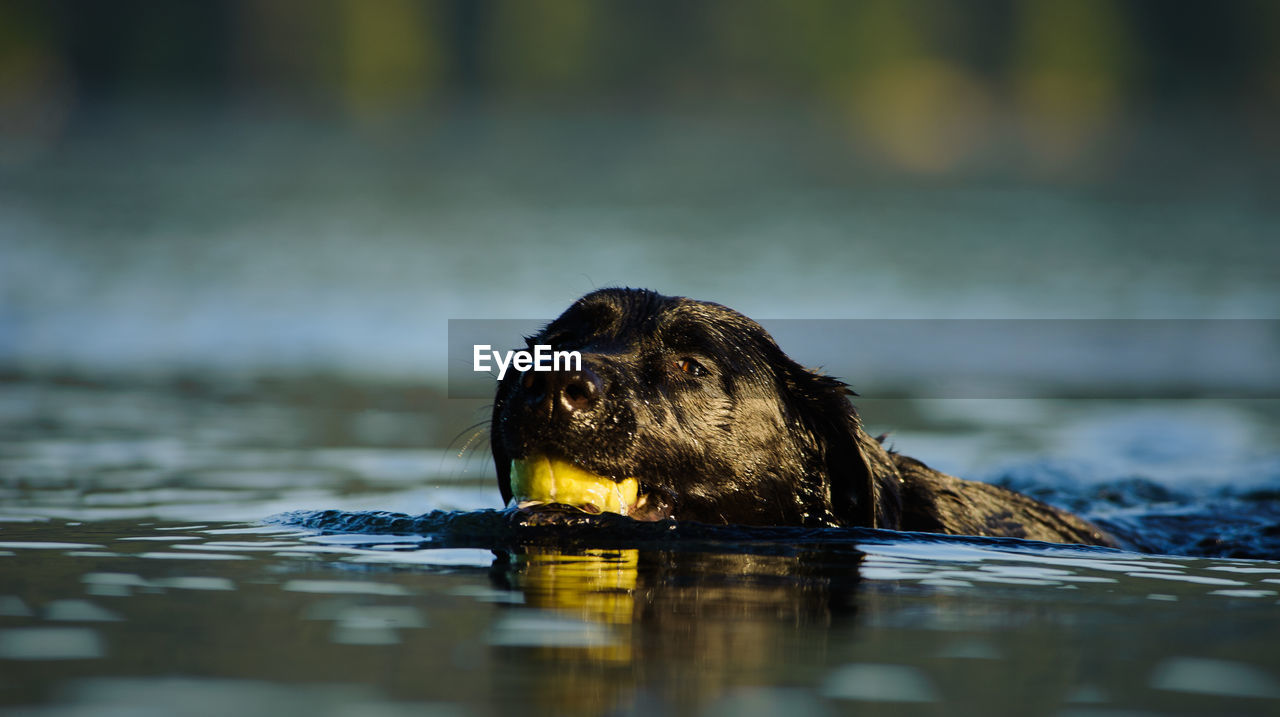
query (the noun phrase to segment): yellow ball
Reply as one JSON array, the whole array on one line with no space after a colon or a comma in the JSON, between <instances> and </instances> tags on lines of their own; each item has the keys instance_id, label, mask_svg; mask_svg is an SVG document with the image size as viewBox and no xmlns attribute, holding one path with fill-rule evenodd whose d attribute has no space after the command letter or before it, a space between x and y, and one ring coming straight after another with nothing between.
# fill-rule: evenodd
<instances>
[{"instance_id":1,"label":"yellow ball","mask_svg":"<svg viewBox=\"0 0 1280 717\"><path fill-rule=\"evenodd\" d=\"M626 515L638 499L638 480L630 477L618 481L586 471L566 461L540 455L512 461L511 486L514 499L519 504L559 503L579 507L594 506L601 511Z\"/></svg>"}]
</instances>

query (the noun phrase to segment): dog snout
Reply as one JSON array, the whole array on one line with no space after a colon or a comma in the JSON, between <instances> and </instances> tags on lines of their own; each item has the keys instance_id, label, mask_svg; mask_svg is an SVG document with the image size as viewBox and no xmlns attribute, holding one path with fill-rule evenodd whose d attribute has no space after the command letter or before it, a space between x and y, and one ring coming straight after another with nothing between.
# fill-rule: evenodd
<instances>
[{"instance_id":1,"label":"dog snout","mask_svg":"<svg viewBox=\"0 0 1280 717\"><path fill-rule=\"evenodd\" d=\"M590 414L599 407L604 393L604 385L600 376L586 366L579 370L547 372L527 371L521 382L525 400L531 408L541 408L545 411L562 413L567 416Z\"/></svg>"}]
</instances>

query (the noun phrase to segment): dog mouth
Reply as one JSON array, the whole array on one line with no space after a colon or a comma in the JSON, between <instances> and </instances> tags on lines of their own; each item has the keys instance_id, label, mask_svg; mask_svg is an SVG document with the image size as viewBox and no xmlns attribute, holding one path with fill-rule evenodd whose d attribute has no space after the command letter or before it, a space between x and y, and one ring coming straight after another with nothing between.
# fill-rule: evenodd
<instances>
[{"instance_id":1,"label":"dog mouth","mask_svg":"<svg viewBox=\"0 0 1280 717\"><path fill-rule=\"evenodd\" d=\"M591 514L610 513L631 517L640 520L658 520L670 514L667 510L655 510L658 504L641 491L640 481L634 477L614 478L593 473L561 458L541 454L513 460L510 473L512 504L521 511L572 510Z\"/></svg>"}]
</instances>

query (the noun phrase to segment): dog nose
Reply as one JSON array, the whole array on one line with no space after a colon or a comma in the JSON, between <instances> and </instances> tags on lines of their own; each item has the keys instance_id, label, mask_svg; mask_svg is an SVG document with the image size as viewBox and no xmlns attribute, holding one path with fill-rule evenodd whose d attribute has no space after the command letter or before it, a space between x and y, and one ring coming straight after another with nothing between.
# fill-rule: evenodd
<instances>
[{"instance_id":1,"label":"dog nose","mask_svg":"<svg viewBox=\"0 0 1280 717\"><path fill-rule=\"evenodd\" d=\"M562 411L568 415L592 411L597 406L603 393L603 382L596 373L585 367L579 371L559 372L542 372L528 371L522 380L525 401L531 406L548 405L544 410L552 408Z\"/></svg>"}]
</instances>

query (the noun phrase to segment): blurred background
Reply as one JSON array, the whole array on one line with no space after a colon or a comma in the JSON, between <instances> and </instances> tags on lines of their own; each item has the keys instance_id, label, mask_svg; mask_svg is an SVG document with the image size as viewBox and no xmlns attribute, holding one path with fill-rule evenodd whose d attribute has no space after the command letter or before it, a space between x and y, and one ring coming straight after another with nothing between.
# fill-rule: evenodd
<instances>
[{"instance_id":1,"label":"blurred background","mask_svg":"<svg viewBox=\"0 0 1280 717\"><path fill-rule=\"evenodd\" d=\"M398 410L443 390L448 319L549 319L593 287L628 284L722 302L760 319L891 318L1274 318L1279 296L1276 188L1280 175L1280 5L1267 0L1208 3L1100 0L603 2L582 0L310 0L294 2L6 2L0 5L0 369L12 384L36 380L233 387L306 379L300 397L361 385L351 405ZM366 392L391 383L397 390L375 401ZM827 370L847 376L849 367L832 355Z\"/></svg>"},{"instance_id":2,"label":"blurred background","mask_svg":"<svg viewBox=\"0 0 1280 717\"><path fill-rule=\"evenodd\" d=\"M592 288L627 284L724 303L775 328L788 353L853 382L868 430L941 470L1010 487L1114 526L1158 554L1280 559L1280 241L1280 3L1275 0L269 0L0 0L0 560L0 703L32 704L29 714L173 713L236 714L423 713L404 699L436 700L432 714L495 714L509 704L605 707L629 693L661 713L706 704L820 715L819 697L857 685L842 663L883 662L972 713L1060 710L1266 712L1271 702L1208 702L1218 694L1247 699L1278 694L1272 569L1106 557L1052 561L1037 547L1000 546L1000 559L904 538L858 554L771 542L759 553L680 551L494 564L489 550L403 550L415 537L307 537L257 521L286 511L325 510L336 525L371 525L354 511L469 511L501 507L485 433L488 399L447 397L449 321L548 320ZM616 648L571 652L584 629L623 636ZM957 369L1018 384L952 382ZM557 609L580 622L547 622L536 609ZM858 625L837 614L857 594Z\"/></svg>"}]
</instances>

